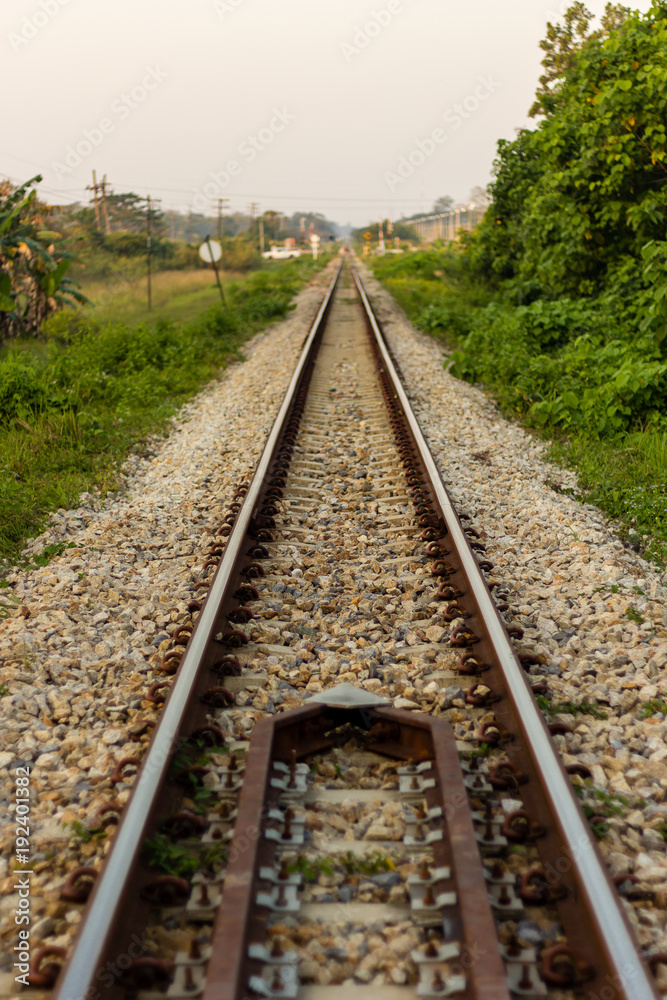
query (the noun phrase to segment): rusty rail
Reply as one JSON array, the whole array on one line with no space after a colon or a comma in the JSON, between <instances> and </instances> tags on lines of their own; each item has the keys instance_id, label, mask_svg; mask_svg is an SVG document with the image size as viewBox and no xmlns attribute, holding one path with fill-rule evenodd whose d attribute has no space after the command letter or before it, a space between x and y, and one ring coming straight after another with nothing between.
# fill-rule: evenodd
<instances>
[{"instance_id":1,"label":"rusty rail","mask_svg":"<svg viewBox=\"0 0 667 1000\"><path fill-rule=\"evenodd\" d=\"M261 883L260 870L278 870L276 842L256 835L249 848L245 844L247 830L263 832L269 808L280 798L270 787L271 764L306 757L327 742L327 732L348 723L365 730L378 730L374 751L399 760L427 762L433 766L423 773L434 783L424 794L430 810L440 815L432 825L442 837L433 843L434 872L449 872L436 883L451 897L440 912L456 909L451 928L464 955L475 956L454 992L464 1000L510 1000L486 884L469 811L464 806L466 794L453 732L447 722L385 707L382 702L359 689L356 697L340 692L349 685L340 685L311 700L307 705L261 721L253 731L246 769L246 777L239 801L237 825L225 881L225 892L216 920L203 1000L244 1000L254 977L271 966L270 957L257 957L266 936L265 915L256 901ZM443 994L448 983L443 975Z\"/></svg>"}]
</instances>

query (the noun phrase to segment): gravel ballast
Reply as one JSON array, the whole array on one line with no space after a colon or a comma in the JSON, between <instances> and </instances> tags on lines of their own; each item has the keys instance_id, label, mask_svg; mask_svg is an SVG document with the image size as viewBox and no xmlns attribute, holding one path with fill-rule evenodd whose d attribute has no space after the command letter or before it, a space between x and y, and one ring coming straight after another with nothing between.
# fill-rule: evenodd
<instances>
[{"instance_id":1,"label":"gravel ballast","mask_svg":"<svg viewBox=\"0 0 667 1000\"><path fill-rule=\"evenodd\" d=\"M175 624L184 620L212 530L218 526L237 484L250 476L331 273L331 267L301 294L291 319L254 338L246 348L247 362L234 366L183 410L168 439L155 443L153 457L128 460L124 493L100 502L86 495L77 510L56 512L47 531L28 546L27 556L61 541L74 545L43 568L9 574L10 592L20 604L0 626L3 744L0 751L7 801L11 801L14 768L23 761L31 767L32 938L67 945L80 918L80 908L58 900L65 873L103 854L108 839L86 838L108 800L123 805L130 786L112 786L108 776L120 759L136 755L148 738L142 722L155 709L144 699ZM566 763L583 762L590 768L608 831L599 844L614 876L630 870L653 895L653 904L630 908L640 943L652 951L666 950L667 862L662 831L667 824L667 724L659 704L667 698L667 618L662 577L614 536L599 511L553 490L552 483L573 487L575 477L543 462L544 447L514 424L502 419L482 392L445 374L441 345L415 332L386 291L366 273L363 278L406 381L406 388L456 506L472 517L511 606L504 618L525 631L516 649L538 655L542 662L531 670L547 679L553 705L593 705L595 713L557 714L574 732L556 738ZM255 642L279 645L294 624L293 660L268 656L266 671L284 686L279 696L241 692L226 722L241 739L261 712L300 703L305 695L346 679L393 698L395 706L441 712L462 693L450 688L446 699L427 673L450 662L451 654L405 653L412 643L421 648L416 599L411 605L406 584L387 585L388 599L365 601L363 580L341 571L326 579L326 567L301 563L297 545L284 580L302 587L283 623L285 585L273 582L276 622L268 613ZM15 831L13 822L2 838L0 917L6 943L15 936L12 865ZM329 520L331 532L358 530L345 524L362 501L352 492L336 504L330 496L302 525ZM396 577L402 570L373 564L369 527L351 542L376 576ZM373 444L361 423L357 455L332 454L332 461L356 461L363 476ZM305 606L309 579L318 580L320 614ZM8 964L0 981L0 996L12 995L15 984ZM442 644L446 630L431 624L427 643ZM403 548L394 545L393 557L418 574ZM388 631L382 628L398 611L406 620ZM346 613L335 608L344 587ZM376 504L377 520L391 512Z\"/></svg>"}]
</instances>

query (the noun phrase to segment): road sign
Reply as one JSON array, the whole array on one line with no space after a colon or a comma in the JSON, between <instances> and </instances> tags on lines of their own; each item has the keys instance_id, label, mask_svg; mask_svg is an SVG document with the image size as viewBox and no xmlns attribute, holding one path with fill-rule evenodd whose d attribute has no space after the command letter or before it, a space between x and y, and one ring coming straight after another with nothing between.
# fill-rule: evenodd
<instances>
[{"instance_id":1,"label":"road sign","mask_svg":"<svg viewBox=\"0 0 667 1000\"><path fill-rule=\"evenodd\" d=\"M201 259L208 263L212 263L219 260L222 256L222 249L220 243L214 240L208 240L199 247L199 255Z\"/></svg>"},{"instance_id":2,"label":"road sign","mask_svg":"<svg viewBox=\"0 0 667 1000\"><path fill-rule=\"evenodd\" d=\"M367 232L363 235L366 240L370 240L372 238L372 234L371 232Z\"/></svg>"}]
</instances>

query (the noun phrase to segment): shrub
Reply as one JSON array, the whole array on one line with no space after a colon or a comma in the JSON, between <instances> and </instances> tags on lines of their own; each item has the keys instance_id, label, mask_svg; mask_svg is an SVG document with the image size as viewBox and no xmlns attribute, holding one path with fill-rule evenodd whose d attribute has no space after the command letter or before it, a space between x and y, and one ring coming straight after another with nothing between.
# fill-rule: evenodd
<instances>
[{"instance_id":1,"label":"shrub","mask_svg":"<svg viewBox=\"0 0 667 1000\"><path fill-rule=\"evenodd\" d=\"M18 419L24 421L42 412L52 409L62 409L68 405L68 400L51 385L38 368L21 360L10 359L0 363L0 423L6 426L11 424Z\"/></svg>"}]
</instances>

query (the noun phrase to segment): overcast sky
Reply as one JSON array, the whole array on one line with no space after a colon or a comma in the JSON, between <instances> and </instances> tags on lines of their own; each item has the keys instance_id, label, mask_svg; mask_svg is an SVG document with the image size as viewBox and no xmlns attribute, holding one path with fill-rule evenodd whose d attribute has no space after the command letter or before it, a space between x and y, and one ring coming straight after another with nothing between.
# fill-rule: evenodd
<instances>
[{"instance_id":1,"label":"overcast sky","mask_svg":"<svg viewBox=\"0 0 667 1000\"><path fill-rule=\"evenodd\" d=\"M489 183L498 138L512 138L517 128L533 124L527 116L538 78L546 21L557 19L568 5L562 0L207 0L3 0L0 10L1 74L4 94L0 173L18 181L42 172L44 197L56 202L87 200L93 169L116 189L161 197L162 207L213 213L217 197L228 198L230 210L246 210L250 202L289 214L300 209L319 211L341 223L360 225L374 218L428 211L437 197L447 194L464 203L472 187ZM594 14L602 13L606 0L587 0ZM648 11L650 0L635 5Z\"/></svg>"}]
</instances>

